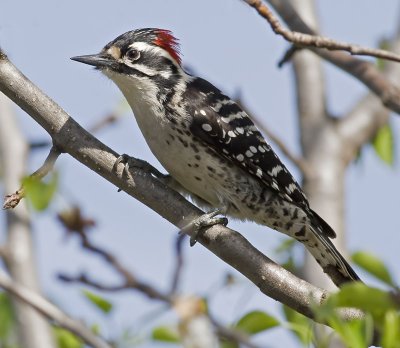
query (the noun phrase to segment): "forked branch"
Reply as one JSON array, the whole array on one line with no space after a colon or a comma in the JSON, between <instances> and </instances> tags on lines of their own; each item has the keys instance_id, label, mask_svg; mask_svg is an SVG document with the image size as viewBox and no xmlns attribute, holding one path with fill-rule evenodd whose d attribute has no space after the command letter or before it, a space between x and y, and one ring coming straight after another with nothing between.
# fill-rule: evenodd
<instances>
[{"instance_id":1,"label":"forked branch","mask_svg":"<svg viewBox=\"0 0 400 348\"><path fill-rule=\"evenodd\" d=\"M262 17L266 19L275 33L282 36L297 47L305 47L324 48L330 50L339 50L346 51L353 55L368 56L399 62L400 62L400 55L381 49L375 49L364 47L359 45L342 42L322 36L303 33L289 30L283 27L279 21L268 7L260 0L243 0L256 10Z\"/></svg>"}]
</instances>

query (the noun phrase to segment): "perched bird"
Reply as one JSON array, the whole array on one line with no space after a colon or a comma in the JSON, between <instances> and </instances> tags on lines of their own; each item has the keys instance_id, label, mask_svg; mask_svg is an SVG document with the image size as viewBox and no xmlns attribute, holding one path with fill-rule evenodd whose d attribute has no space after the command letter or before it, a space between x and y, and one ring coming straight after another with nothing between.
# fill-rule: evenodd
<instances>
[{"instance_id":1,"label":"perched bird","mask_svg":"<svg viewBox=\"0 0 400 348\"><path fill-rule=\"evenodd\" d=\"M344 282L360 279L329 239L335 237L335 232L310 206L301 188L274 152L250 118L237 103L209 82L201 78L192 76L183 70L177 39L167 30L147 28L127 32L119 36L104 47L99 54L80 56L70 59L94 66L116 83L130 105L145 139L152 152L172 177L193 199L229 216L243 220L250 220L277 230L303 243L324 270L333 269L341 275L342 280L332 279L339 285Z\"/></svg>"}]
</instances>

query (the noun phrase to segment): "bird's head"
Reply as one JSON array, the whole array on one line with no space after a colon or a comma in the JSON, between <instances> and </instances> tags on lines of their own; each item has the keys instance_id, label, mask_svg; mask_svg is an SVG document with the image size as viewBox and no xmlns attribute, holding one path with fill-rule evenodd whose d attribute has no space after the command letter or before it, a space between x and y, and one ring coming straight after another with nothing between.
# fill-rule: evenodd
<instances>
[{"instance_id":1,"label":"bird's head","mask_svg":"<svg viewBox=\"0 0 400 348\"><path fill-rule=\"evenodd\" d=\"M167 80L172 76L182 72L178 41L170 31L161 29L151 28L145 28L127 32L119 36L108 44L97 54L72 57L71 59L80 62L94 66L116 82L121 79L127 78L137 80L152 80L156 79Z\"/></svg>"}]
</instances>

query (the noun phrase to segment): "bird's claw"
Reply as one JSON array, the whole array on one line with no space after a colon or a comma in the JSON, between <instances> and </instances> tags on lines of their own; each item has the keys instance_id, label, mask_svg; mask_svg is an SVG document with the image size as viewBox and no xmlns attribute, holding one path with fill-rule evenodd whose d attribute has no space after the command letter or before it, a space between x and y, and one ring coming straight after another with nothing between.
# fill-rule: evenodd
<instances>
[{"instance_id":1,"label":"bird's claw","mask_svg":"<svg viewBox=\"0 0 400 348\"><path fill-rule=\"evenodd\" d=\"M121 154L116 160L114 164L114 168L115 168L121 163L125 164L124 165L124 168L123 173L127 175L129 174L129 169L130 167L134 167L133 162L136 159L126 154Z\"/></svg>"},{"instance_id":2,"label":"bird's claw","mask_svg":"<svg viewBox=\"0 0 400 348\"><path fill-rule=\"evenodd\" d=\"M217 217L215 216L221 214L221 210L218 210L220 209L207 213L204 214L190 222L189 225L193 230L193 234L190 238L190 245L191 247L195 245L197 241L199 235L202 231L204 228L213 226L219 224L226 226L229 220L225 217Z\"/></svg>"},{"instance_id":3,"label":"bird's claw","mask_svg":"<svg viewBox=\"0 0 400 348\"><path fill-rule=\"evenodd\" d=\"M124 169L124 174L129 175L129 170L132 168L136 168L144 171L149 173L158 178L165 178L163 177L167 176L159 171L146 161L130 156L126 154L123 154L119 156L115 162L114 167L118 166L119 162L125 164Z\"/></svg>"}]
</instances>

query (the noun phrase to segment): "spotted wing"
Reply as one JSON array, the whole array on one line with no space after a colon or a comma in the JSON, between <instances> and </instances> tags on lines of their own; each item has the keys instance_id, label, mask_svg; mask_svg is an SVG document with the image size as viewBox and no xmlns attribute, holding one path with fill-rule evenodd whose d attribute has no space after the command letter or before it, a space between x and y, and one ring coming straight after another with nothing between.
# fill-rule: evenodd
<instances>
[{"instance_id":1,"label":"spotted wing","mask_svg":"<svg viewBox=\"0 0 400 348\"><path fill-rule=\"evenodd\" d=\"M265 140L250 118L237 104L208 82L197 77L188 86L186 100L192 101L188 107L193 117L191 128L192 133L209 145L216 151L259 179L284 199L291 202L309 211L308 201L298 184Z\"/></svg>"}]
</instances>

